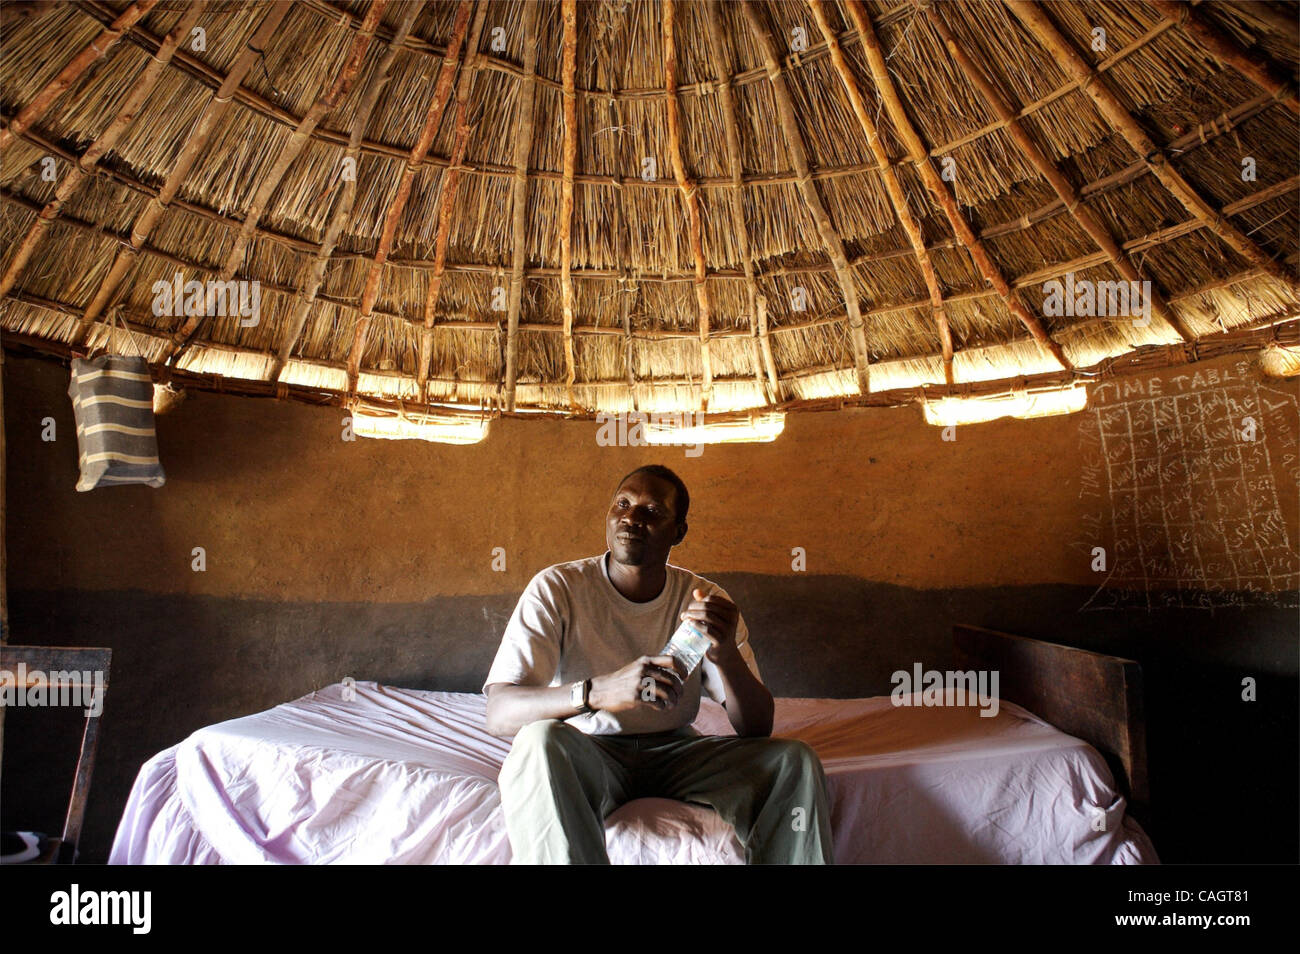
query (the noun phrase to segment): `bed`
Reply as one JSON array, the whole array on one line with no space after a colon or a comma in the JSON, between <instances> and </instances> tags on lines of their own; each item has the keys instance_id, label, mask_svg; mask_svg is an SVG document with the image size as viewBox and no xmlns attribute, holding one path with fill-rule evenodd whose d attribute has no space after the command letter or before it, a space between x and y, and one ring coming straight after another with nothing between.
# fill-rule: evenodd
<instances>
[{"instance_id":1,"label":"bed","mask_svg":"<svg viewBox=\"0 0 1300 954\"><path fill-rule=\"evenodd\" d=\"M999 668L1002 698L993 717L970 705L898 705L888 696L860 699L777 698L774 735L802 739L817 751L827 772L836 863L998 863L1135 864L1158 862L1155 850L1128 806L1145 809L1145 754L1142 742L1140 670L1130 661L961 625L953 632L959 666ZM266 711L204 728L147 761L137 778L113 843L111 864L378 863L508 863L512 860L495 781L510 744L484 730L485 698L480 694L425 691L348 680ZM730 826L705 806L647 798L625 804L606 819L607 848L614 864L744 864L743 850ZM703 734L732 735L724 709L705 698L694 727ZM1017 697L1049 714L1045 717L1013 700Z\"/></svg>"}]
</instances>

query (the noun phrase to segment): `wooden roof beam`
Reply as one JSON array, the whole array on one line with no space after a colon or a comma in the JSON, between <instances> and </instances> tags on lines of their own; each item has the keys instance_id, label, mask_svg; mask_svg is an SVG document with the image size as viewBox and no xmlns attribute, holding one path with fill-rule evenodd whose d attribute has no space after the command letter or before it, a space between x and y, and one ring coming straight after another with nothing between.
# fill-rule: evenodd
<instances>
[{"instance_id":1,"label":"wooden roof beam","mask_svg":"<svg viewBox=\"0 0 1300 954\"><path fill-rule=\"evenodd\" d=\"M51 105L75 82L108 53L125 33L157 5L158 0L137 0L123 10L110 25L103 29L65 65L58 75L48 82L0 131L0 150L4 150L25 130L41 118Z\"/></svg>"},{"instance_id":2,"label":"wooden roof beam","mask_svg":"<svg viewBox=\"0 0 1300 954\"><path fill-rule=\"evenodd\" d=\"M1124 138L1162 184L1190 213L1202 220L1211 232L1254 266L1261 268L1293 288L1300 288L1300 282L1251 239L1226 220L1222 212L1211 205L1174 168L1164 150L1147 135L1113 92L1107 79L1097 74L1037 3L1026 0L1003 0L1065 72L1079 81L1082 89L1093 101L1103 116Z\"/></svg>"},{"instance_id":3,"label":"wooden roof beam","mask_svg":"<svg viewBox=\"0 0 1300 954\"><path fill-rule=\"evenodd\" d=\"M571 272L572 264L572 223L574 207L574 177L576 170L577 140L577 113L575 92L577 7L576 0L562 0L563 40L562 60L563 146L563 174L560 211L561 299L565 364L565 384L570 407L579 410L574 389L576 377L575 345L573 332L574 318L574 290Z\"/></svg>"},{"instance_id":4,"label":"wooden roof beam","mask_svg":"<svg viewBox=\"0 0 1300 954\"><path fill-rule=\"evenodd\" d=\"M727 34L723 24L720 0L707 0L703 11L709 39L709 51L717 77L719 104L723 115L727 166L732 181L728 201L733 233L739 246L741 262L746 284L747 301L753 337L755 375L771 404L784 399L779 378L770 362L771 348L765 321L759 321L759 292L754 269L748 231L744 216L744 190L740 140L732 82L732 65L726 55L725 44Z\"/></svg>"},{"instance_id":5,"label":"wooden roof beam","mask_svg":"<svg viewBox=\"0 0 1300 954\"><path fill-rule=\"evenodd\" d=\"M630 319L631 309L639 289L639 284L634 277L628 276L626 280L620 278L620 286L620 309L625 348L625 367L630 399L634 410L639 410L637 391L637 376L635 372L633 351L634 345Z\"/></svg>"},{"instance_id":6,"label":"wooden roof beam","mask_svg":"<svg viewBox=\"0 0 1300 954\"><path fill-rule=\"evenodd\" d=\"M1173 22L1219 61L1235 70L1255 85L1276 96L1294 113L1300 114L1300 103L1295 84L1280 74L1267 63L1254 57L1188 3L1174 0L1148 0L1165 19ZM1290 23L1294 31L1295 21L1293 17Z\"/></svg>"},{"instance_id":7,"label":"wooden roof beam","mask_svg":"<svg viewBox=\"0 0 1300 954\"><path fill-rule=\"evenodd\" d=\"M269 380L278 381L305 327L308 314L315 302L332 254L344 227L352 217L357 189L356 175L359 169L360 146L367 125L380 95L390 80L389 72L424 3L407 3L388 47L378 65L354 117L349 143L341 168L351 159L351 176L342 177L342 191L335 205L321 244L317 249L300 289L294 296L292 309L280 335L280 345L270 363L267 375ZM338 195L336 179L333 194Z\"/></svg>"},{"instance_id":8,"label":"wooden roof beam","mask_svg":"<svg viewBox=\"0 0 1300 954\"><path fill-rule=\"evenodd\" d=\"M355 325L348 363L348 391L355 389L384 266L395 240L397 227L410 195L419 165L431 147L451 95L453 79L460 62L461 51L474 7L472 0L460 0L457 6L447 53L440 66L433 93L421 131L404 164L397 190L386 212L375 258L369 267L363 288L360 313Z\"/></svg>"},{"instance_id":9,"label":"wooden roof beam","mask_svg":"<svg viewBox=\"0 0 1300 954\"><path fill-rule=\"evenodd\" d=\"M997 292L1013 315L1023 324L1037 342L1051 354L1066 370L1072 367L1059 344L1052 340L1039 320L1024 307L958 207L953 193L941 178L929 159L926 148L906 112L889 73L882 48L869 17L859 0L845 0L849 15L861 37L868 66L885 107L896 130L914 159L924 185L944 213L956 235L966 247L981 274Z\"/></svg>"},{"instance_id":10,"label":"wooden roof beam","mask_svg":"<svg viewBox=\"0 0 1300 954\"><path fill-rule=\"evenodd\" d=\"M274 32L289 11L289 4L272 4L252 37L248 40L223 81L210 98L192 132L186 140L166 181L133 223L128 247L119 251L88 306L84 310L78 326L78 342L84 342L94 323L116 293L124 277L196 161L206 148L209 140L230 106L233 93L265 48Z\"/></svg>"},{"instance_id":11,"label":"wooden roof beam","mask_svg":"<svg viewBox=\"0 0 1300 954\"><path fill-rule=\"evenodd\" d=\"M702 225L699 204L698 185L689 178L682 153L679 108L676 83L675 14L674 0L662 0L662 33L669 147L674 174L686 208L689 222L689 240L695 265L694 288L698 311L698 326L702 371L701 410L707 412L712 390L712 373L709 339L711 305L707 285L707 269L702 244Z\"/></svg>"},{"instance_id":12,"label":"wooden roof beam","mask_svg":"<svg viewBox=\"0 0 1300 954\"><path fill-rule=\"evenodd\" d=\"M746 22L765 63L791 163L797 173L800 192L815 223L824 248L832 263L844 298L858 385L864 395L869 393L869 351L854 278L843 249L843 243L820 199L810 173L805 144L796 118L793 103L772 37L759 19L753 4L742 3L737 6Z\"/></svg>"},{"instance_id":13,"label":"wooden roof beam","mask_svg":"<svg viewBox=\"0 0 1300 954\"><path fill-rule=\"evenodd\" d=\"M807 0L808 5L828 45L833 65L849 98L852 109L866 137L873 155L880 168L881 177L898 220L907 236L924 279L931 302L931 316L939 336L944 357L945 382L953 385L953 342L937 274L926 247L919 223L912 213L898 177L893 168L870 111L827 16L822 0Z\"/></svg>"},{"instance_id":14,"label":"wooden roof beam","mask_svg":"<svg viewBox=\"0 0 1300 954\"><path fill-rule=\"evenodd\" d=\"M348 57L326 92L316 98L298 126L280 148L275 161L260 181L245 215L240 231L226 257L216 281L224 283L231 280L243 262L245 252L272 196L295 159L310 140L312 132L323 117L334 110L348 94L361 70L365 56L388 0L372 0L360 31L351 44ZM195 338L208 315L202 314L188 317L174 336L175 345L169 354L167 363L174 367Z\"/></svg>"},{"instance_id":15,"label":"wooden roof beam","mask_svg":"<svg viewBox=\"0 0 1300 954\"><path fill-rule=\"evenodd\" d=\"M60 214L64 205L77 191L86 179L92 177L101 158L114 146L138 114L140 108L154 88L182 40L187 38L203 10L202 3L191 1L144 69L136 78L115 117L72 166L59 182L54 195L39 212L18 244L0 280L0 298L4 297L14 286L52 223Z\"/></svg>"},{"instance_id":16,"label":"wooden roof beam","mask_svg":"<svg viewBox=\"0 0 1300 954\"><path fill-rule=\"evenodd\" d=\"M514 411L517 370L519 325L522 302L527 233L526 207L528 192L527 164L533 139L537 54L537 4L525 2L523 8L524 74L519 86L514 158L514 177L512 195L512 237L513 245L509 300L503 397L506 411Z\"/></svg>"},{"instance_id":17,"label":"wooden roof beam","mask_svg":"<svg viewBox=\"0 0 1300 954\"><path fill-rule=\"evenodd\" d=\"M926 0L914 0L939 34L950 54L998 118L1007 123L1007 131L1025 156L1051 186L1065 207L1122 276L1129 282L1138 282L1142 280L1138 270L1097 216L1081 199L1069 181L1037 145L1017 117L1015 111L967 53L933 4ZM1185 341L1193 341L1193 336L1169 306L1159 288L1152 281L1150 295L1151 311Z\"/></svg>"},{"instance_id":18,"label":"wooden roof beam","mask_svg":"<svg viewBox=\"0 0 1300 954\"><path fill-rule=\"evenodd\" d=\"M433 331L443 277L447 271L446 254L451 228L452 212L471 128L468 119L468 106L473 84L482 56L479 44L487 4L481 4L483 9L476 14L457 87L452 156L441 181L438 210L438 219L433 266L426 292L420 338L417 383L422 397L426 395L432 360Z\"/></svg>"}]
</instances>

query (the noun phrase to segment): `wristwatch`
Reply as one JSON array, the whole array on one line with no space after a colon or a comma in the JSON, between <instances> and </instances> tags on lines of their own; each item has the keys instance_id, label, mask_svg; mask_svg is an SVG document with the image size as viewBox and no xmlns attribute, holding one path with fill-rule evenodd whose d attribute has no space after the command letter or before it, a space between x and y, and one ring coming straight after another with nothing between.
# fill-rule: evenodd
<instances>
[{"instance_id":1,"label":"wristwatch","mask_svg":"<svg viewBox=\"0 0 1300 954\"><path fill-rule=\"evenodd\" d=\"M591 678L580 682L576 682L571 686L570 699L571 704L581 714L593 711L589 701L591 685Z\"/></svg>"}]
</instances>

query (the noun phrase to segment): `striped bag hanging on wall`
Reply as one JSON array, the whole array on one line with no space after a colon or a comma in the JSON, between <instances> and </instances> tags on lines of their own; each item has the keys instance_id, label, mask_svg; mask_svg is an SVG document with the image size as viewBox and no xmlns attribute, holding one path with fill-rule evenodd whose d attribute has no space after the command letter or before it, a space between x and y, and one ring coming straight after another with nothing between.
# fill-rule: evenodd
<instances>
[{"instance_id":1,"label":"striped bag hanging on wall","mask_svg":"<svg viewBox=\"0 0 1300 954\"><path fill-rule=\"evenodd\" d=\"M87 491L99 487L127 484L145 484L156 489L165 483L165 475L158 456L153 409L153 384L146 358L106 354L96 357L71 360L72 374L69 392L73 404L79 448L80 474L76 490Z\"/></svg>"}]
</instances>

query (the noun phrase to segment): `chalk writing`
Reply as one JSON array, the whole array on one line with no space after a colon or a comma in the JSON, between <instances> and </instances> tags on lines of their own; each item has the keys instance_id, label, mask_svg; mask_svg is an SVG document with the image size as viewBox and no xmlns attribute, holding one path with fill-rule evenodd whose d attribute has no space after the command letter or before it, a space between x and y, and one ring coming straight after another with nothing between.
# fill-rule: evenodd
<instances>
[{"instance_id":1,"label":"chalk writing","mask_svg":"<svg viewBox=\"0 0 1300 954\"><path fill-rule=\"evenodd\" d=\"M1090 408L1081 421L1079 436L1084 465L1079 496L1085 505L1075 549L1089 554L1096 545L1105 548L1108 558L1105 579L1080 611L1139 607L1213 608L1239 605L1300 606L1300 556L1284 516L1274 475L1284 475L1284 490L1292 495L1300 484L1297 395L1261 383L1248 358L1221 366L1162 378L1137 378L1099 383L1090 394Z\"/></svg>"}]
</instances>

